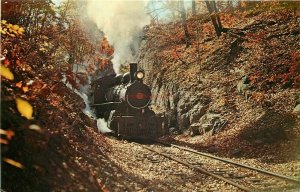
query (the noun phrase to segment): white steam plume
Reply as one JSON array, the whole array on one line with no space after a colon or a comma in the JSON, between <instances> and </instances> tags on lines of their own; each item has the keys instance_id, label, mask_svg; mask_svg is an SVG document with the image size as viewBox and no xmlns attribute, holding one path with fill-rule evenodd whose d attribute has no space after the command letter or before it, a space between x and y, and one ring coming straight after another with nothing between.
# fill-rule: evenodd
<instances>
[{"instance_id":1,"label":"white steam plume","mask_svg":"<svg viewBox=\"0 0 300 192\"><path fill-rule=\"evenodd\" d=\"M109 129L107 125L107 123L103 118L99 118L98 120L97 118L97 127L99 132L104 133L109 133L113 131Z\"/></svg>"},{"instance_id":2,"label":"white steam plume","mask_svg":"<svg viewBox=\"0 0 300 192\"><path fill-rule=\"evenodd\" d=\"M138 53L138 45L140 41L139 37L142 31L143 26L147 25L150 21L150 17L146 13L145 7L147 3L147 0L141 1L142 0L137 1L125 0L88 0L88 7L87 5L88 14L95 22L100 30L104 32L108 39L110 43L114 46L115 50L113 62L114 64L114 69L117 74L119 72L119 68L122 63L127 63L131 62L135 60Z\"/></svg>"},{"instance_id":3,"label":"white steam plume","mask_svg":"<svg viewBox=\"0 0 300 192\"><path fill-rule=\"evenodd\" d=\"M87 94L88 94L88 87L90 83L90 77L88 80L89 83L87 85L83 86L82 85L79 91L78 90L73 88L71 84L68 81L67 83L67 79L65 75L63 75L63 77L62 82L71 90L72 90L78 95L82 98L85 104L85 109L83 109L83 112L88 116L91 118L95 118L96 116L92 110L91 111L90 105Z\"/></svg>"}]
</instances>

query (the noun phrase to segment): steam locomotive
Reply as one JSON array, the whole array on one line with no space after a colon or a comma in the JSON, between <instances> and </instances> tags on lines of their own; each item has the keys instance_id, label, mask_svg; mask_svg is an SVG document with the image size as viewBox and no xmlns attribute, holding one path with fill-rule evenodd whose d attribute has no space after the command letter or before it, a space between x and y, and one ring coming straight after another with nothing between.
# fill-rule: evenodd
<instances>
[{"instance_id":1,"label":"steam locomotive","mask_svg":"<svg viewBox=\"0 0 300 192\"><path fill-rule=\"evenodd\" d=\"M115 135L118 136L129 139L155 139L163 134L163 118L156 115L153 110L150 109L151 95L151 91L149 87L142 82L145 75L144 70L137 70L137 63L130 63L130 72L126 73L123 75L113 75L105 76L94 81L91 83L92 91L92 106L95 110L97 118L103 118L107 123L108 128L112 130Z\"/></svg>"}]
</instances>

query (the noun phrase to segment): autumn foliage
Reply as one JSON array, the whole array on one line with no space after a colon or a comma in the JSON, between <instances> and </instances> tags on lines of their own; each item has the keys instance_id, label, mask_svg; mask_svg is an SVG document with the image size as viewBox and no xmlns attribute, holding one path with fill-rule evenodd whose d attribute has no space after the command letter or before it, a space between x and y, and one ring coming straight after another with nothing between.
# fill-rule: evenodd
<instances>
[{"instance_id":1,"label":"autumn foliage","mask_svg":"<svg viewBox=\"0 0 300 192\"><path fill-rule=\"evenodd\" d=\"M102 71L109 63L109 62L112 58L114 52L114 48L110 45L106 37L103 37L100 42L100 46L99 50L100 56L97 57L97 60L99 64L99 67Z\"/></svg>"},{"instance_id":2,"label":"autumn foliage","mask_svg":"<svg viewBox=\"0 0 300 192\"><path fill-rule=\"evenodd\" d=\"M84 137L80 131L85 125L78 114L72 109L82 109L81 103L71 97L65 84L70 85L72 89L78 89L89 83L89 77L99 70L104 70L112 67L111 63L115 50L103 33L86 17L81 17L80 13L85 13L84 1L63 1L60 6L54 5L51 0L24 0L22 1L2 1L1 22L1 103L2 111L1 118L0 141L2 148L1 155L4 166L19 170L30 170L34 173L47 172L37 165L31 165L31 151L23 150L22 144L39 141L35 146L41 147L37 151L44 154L48 152L44 149L50 136L46 135L45 141L40 142L41 135L33 136L32 132L39 134L46 131L45 127L50 125L56 130L51 133L54 137L52 145L56 147L59 139L63 135L60 131L70 124L69 137L73 139L73 133ZM241 67L249 78L250 97L236 101L263 103L280 90L299 88L300 80L300 56L299 47L294 46L297 42L286 45L286 41L299 34L299 23L294 22L297 18L293 3L263 2L247 2L239 1L236 8L224 5L218 0L217 5L220 10L220 17L223 27L229 30L217 38L208 14L198 15L188 15L186 22L190 40L190 45L186 47L185 34L179 21L164 23L153 20L151 24L145 28L145 33L143 38L147 40L145 50L153 53L153 66L156 78L160 75L163 83L170 81L174 84L185 87L184 91L198 92L202 91L214 102L210 103L212 111L223 109L224 113L228 115L236 114L239 110L240 102L234 103L234 98L236 82L241 79ZM213 98L212 90L217 88L221 90L217 97L223 97L218 104L218 98ZM283 14L273 13L272 9L283 9L292 5L291 10L281 12ZM291 21L289 27L277 29L276 25L282 26L286 20ZM265 10L269 10L264 16L263 20L255 17ZM234 121L248 114L243 114L232 118ZM55 121L60 121L62 126L56 127ZM61 149L53 148L54 153L59 153ZM273 102L274 109L278 102ZM14 174L6 173L6 177ZM76 127L80 121L80 128Z\"/></svg>"},{"instance_id":3,"label":"autumn foliage","mask_svg":"<svg viewBox=\"0 0 300 192\"><path fill-rule=\"evenodd\" d=\"M25 139L21 136L28 130L35 131L39 133L43 131L39 115L41 109L47 109L53 107L62 107L65 91L61 86L62 81L71 85L73 89L78 89L83 85L88 84L88 76L92 75L97 69L104 69L110 62L113 56L114 49L95 25L92 25L94 31L91 35L85 28L85 22L90 22L88 19L79 21L78 15L76 13L80 6L75 2L67 1L57 8L48 0L35 1L31 0L26 0L21 3L17 1L13 1L1 2L3 10L0 30L1 34L1 101L2 111L1 120L2 126L0 130L1 137L0 142L5 148L2 152L2 161L21 169L27 168L21 159L17 159L11 154L18 154L18 151L10 150L11 142L15 142L14 145L18 144L14 137Z\"/></svg>"}]
</instances>

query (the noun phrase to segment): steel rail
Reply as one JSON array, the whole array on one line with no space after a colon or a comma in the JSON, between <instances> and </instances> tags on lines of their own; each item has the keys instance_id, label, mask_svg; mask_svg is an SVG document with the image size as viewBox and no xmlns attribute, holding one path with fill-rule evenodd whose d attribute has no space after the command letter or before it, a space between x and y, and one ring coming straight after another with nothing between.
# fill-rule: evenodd
<instances>
[{"instance_id":1,"label":"steel rail","mask_svg":"<svg viewBox=\"0 0 300 192\"><path fill-rule=\"evenodd\" d=\"M212 155L188 148L173 144L163 142L159 141L155 141L158 143L168 146L170 146L187 151L197 154L214 159L224 162L239 166L245 168L252 170L268 175L282 179L286 180L287 181L295 183L299 185L300 183L300 181L299 181L296 179L282 175L272 172L262 169L254 167L244 164L239 163L229 160Z\"/></svg>"},{"instance_id":2,"label":"steel rail","mask_svg":"<svg viewBox=\"0 0 300 192\"><path fill-rule=\"evenodd\" d=\"M196 170L200 172L205 174L223 181L231 185L243 190L247 192L254 191L242 185L238 184L235 182L231 180L218 175L201 168L195 166L187 163L179 159L163 153L145 146L141 145L144 148L148 150L156 153L167 158L179 163L188 167L194 170Z\"/></svg>"}]
</instances>

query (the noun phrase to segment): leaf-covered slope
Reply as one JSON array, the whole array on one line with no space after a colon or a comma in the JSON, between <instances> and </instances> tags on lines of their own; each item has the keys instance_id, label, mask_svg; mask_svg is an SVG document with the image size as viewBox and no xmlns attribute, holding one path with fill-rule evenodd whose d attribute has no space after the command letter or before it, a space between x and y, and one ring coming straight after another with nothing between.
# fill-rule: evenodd
<instances>
[{"instance_id":1,"label":"leaf-covered slope","mask_svg":"<svg viewBox=\"0 0 300 192\"><path fill-rule=\"evenodd\" d=\"M15 74L15 78L26 82L29 77L36 77L26 93L11 80L2 79L1 94L1 139L7 140L7 143L1 142L1 153L2 157L1 174L1 188L7 192L18 191L104 191L112 190L123 191L128 189L133 190L138 186L145 187L146 183L132 174L123 171L120 167L110 160L107 154L111 149L104 135L98 133L95 121L83 113L84 103L82 99L62 82L55 80L54 76L49 78L48 73L41 73L30 70ZM26 98L26 104L33 107L33 119L29 120L21 115L18 110L14 98L22 95L23 103Z\"/></svg>"},{"instance_id":2,"label":"leaf-covered slope","mask_svg":"<svg viewBox=\"0 0 300 192\"><path fill-rule=\"evenodd\" d=\"M153 100L157 111L166 111L169 126L176 129L193 131L193 127L201 128L203 114L218 114L226 123L220 132L212 136L210 132L187 140L203 147L231 155L237 155L234 149L238 148L238 154L260 157L270 155L281 157L294 153L295 140L299 134L300 125L292 111L298 103L300 67L299 63L300 53L300 30L299 25L300 21L299 12L291 10L285 7L278 7L272 11L258 8L252 10L221 13L223 24L228 30L219 38L215 37L214 31L206 14L189 20L188 24L192 40L192 44L188 49L180 39L182 31L180 23L173 23L162 25L150 26L146 32L146 38L142 48L141 63L144 68L150 70L147 77L147 82L152 86L154 94ZM167 35L160 31L168 31ZM276 119L281 119L281 125ZM279 149L274 152L273 147ZM244 135L249 135L246 139Z\"/></svg>"}]
</instances>

